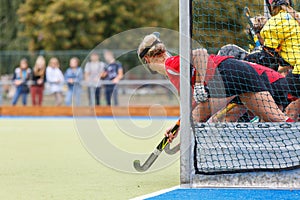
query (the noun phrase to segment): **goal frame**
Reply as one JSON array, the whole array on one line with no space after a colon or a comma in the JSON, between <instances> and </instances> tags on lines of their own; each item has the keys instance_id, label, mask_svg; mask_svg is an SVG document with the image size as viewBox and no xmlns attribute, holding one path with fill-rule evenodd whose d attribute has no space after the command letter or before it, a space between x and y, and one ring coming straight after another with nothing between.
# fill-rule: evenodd
<instances>
[{"instance_id":1,"label":"goal frame","mask_svg":"<svg viewBox=\"0 0 300 200\"><path fill-rule=\"evenodd\" d=\"M288 189L295 188L299 189L300 188L300 169L298 169L286 172L282 171L276 172L253 172L233 174L203 175L196 174L194 166L194 141L193 130L191 122L191 92L190 83L186 80L190 80L191 76L190 65L191 61L192 39L192 0L179 0L179 26L180 36L179 40L180 68L180 116L181 120L180 135L180 181L181 187L185 187L189 188L196 187L239 187L262 188L283 188ZM264 2L264 13L267 18L269 18L269 13L265 1ZM288 184L289 181L295 177L299 175L299 179L294 180L293 184ZM294 126L300 127L298 123ZM266 179L266 177L270 177L270 179Z\"/></svg>"}]
</instances>

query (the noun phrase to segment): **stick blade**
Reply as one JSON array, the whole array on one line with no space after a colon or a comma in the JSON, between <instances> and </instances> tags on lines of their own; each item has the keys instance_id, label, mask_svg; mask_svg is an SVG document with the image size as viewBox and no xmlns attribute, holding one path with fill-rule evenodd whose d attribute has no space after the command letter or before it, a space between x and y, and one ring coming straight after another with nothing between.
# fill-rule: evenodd
<instances>
[{"instance_id":1,"label":"stick blade","mask_svg":"<svg viewBox=\"0 0 300 200\"><path fill-rule=\"evenodd\" d=\"M166 149L164 149L167 154L172 155L177 153L180 149L180 144L177 145L171 149L170 146L170 144L169 144L164 148Z\"/></svg>"},{"instance_id":2,"label":"stick blade","mask_svg":"<svg viewBox=\"0 0 300 200\"><path fill-rule=\"evenodd\" d=\"M250 11L248 7L244 7L244 14L248 17L250 17Z\"/></svg>"},{"instance_id":3,"label":"stick blade","mask_svg":"<svg viewBox=\"0 0 300 200\"><path fill-rule=\"evenodd\" d=\"M147 170L148 169L144 169L143 166L142 167L139 160L134 160L133 165L135 169L139 172L143 172Z\"/></svg>"},{"instance_id":4,"label":"stick blade","mask_svg":"<svg viewBox=\"0 0 300 200\"><path fill-rule=\"evenodd\" d=\"M140 172L144 172L149 169L158 157L161 152L161 151L156 149L148 158L143 165L141 165L139 160L135 160L133 163L135 169Z\"/></svg>"}]
</instances>

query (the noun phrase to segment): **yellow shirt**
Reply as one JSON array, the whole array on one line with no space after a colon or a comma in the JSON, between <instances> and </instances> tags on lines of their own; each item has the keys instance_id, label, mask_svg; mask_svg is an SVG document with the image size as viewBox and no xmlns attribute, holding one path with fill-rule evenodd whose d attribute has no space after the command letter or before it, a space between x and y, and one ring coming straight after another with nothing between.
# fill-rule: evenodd
<instances>
[{"instance_id":1,"label":"yellow shirt","mask_svg":"<svg viewBox=\"0 0 300 200\"><path fill-rule=\"evenodd\" d=\"M300 74L300 26L296 20L289 14L285 11L281 10L278 14L270 18L264 26L260 33L262 38L264 39L264 45L275 49L281 45L281 50L279 53L283 59L294 67L293 74Z\"/></svg>"}]
</instances>

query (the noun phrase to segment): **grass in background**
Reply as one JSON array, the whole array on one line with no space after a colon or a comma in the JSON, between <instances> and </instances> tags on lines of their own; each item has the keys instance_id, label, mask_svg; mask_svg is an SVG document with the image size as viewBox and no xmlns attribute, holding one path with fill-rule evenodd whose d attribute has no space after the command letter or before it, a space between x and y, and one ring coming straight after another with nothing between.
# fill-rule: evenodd
<instances>
[{"instance_id":1,"label":"grass in background","mask_svg":"<svg viewBox=\"0 0 300 200\"><path fill-rule=\"evenodd\" d=\"M54 119L50 118L34 119L19 118L15 119L5 118L0 119L0 157L1 161L0 168L0 199L28 199L33 200L43 199L48 200L63 199L65 200L70 199L74 200L81 199L127 199L149 193L159 190L179 185L179 161L164 169L159 171L147 174L132 174L120 172L107 167L96 160L87 152L81 143L75 127L73 119L60 118ZM153 149L162 137L162 135L155 137L155 142L145 148ZM107 127L112 127L112 120L106 120L100 123L107 124ZM136 123L144 123L142 119ZM141 146L146 144L140 141ZM174 120L170 120L170 125L172 124ZM117 134L117 128L114 134Z\"/></svg>"}]
</instances>

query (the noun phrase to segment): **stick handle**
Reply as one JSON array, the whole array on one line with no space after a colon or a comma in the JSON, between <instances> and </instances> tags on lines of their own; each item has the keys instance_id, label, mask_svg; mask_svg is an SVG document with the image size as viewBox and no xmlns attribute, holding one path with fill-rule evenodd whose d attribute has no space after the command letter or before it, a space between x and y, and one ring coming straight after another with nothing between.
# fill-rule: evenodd
<instances>
[{"instance_id":1,"label":"stick handle","mask_svg":"<svg viewBox=\"0 0 300 200\"><path fill-rule=\"evenodd\" d=\"M234 108L234 107L238 105L235 103L229 103L225 108L218 113L217 114L215 117L218 119L219 119L225 116L227 112L228 112Z\"/></svg>"},{"instance_id":2,"label":"stick handle","mask_svg":"<svg viewBox=\"0 0 300 200\"><path fill-rule=\"evenodd\" d=\"M151 153L151 154L145 162L143 166L141 168L145 170L149 169L158 157L160 155L161 151L155 150L155 151Z\"/></svg>"},{"instance_id":3,"label":"stick handle","mask_svg":"<svg viewBox=\"0 0 300 200\"><path fill-rule=\"evenodd\" d=\"M250 11L248 7L244 7L244 14L247 19L248 23L250 26L251 37L252 39L255 43L256 47L257 47L261 46L261 42L259 34L256 34L254 30L254 26L251 20Z\"/></svg>"},{"instance_id":4,"label":"stick handle","mask_svg":"<svg viewBox=\"0 0 300 200\"><path fill-rule=\"evenodd\" d=\"M164 137L157 147L156 148L147 159L143 165L141 165L139 160L135 160L133 164L135 169L140 172L143 172L149 169L161 153L165 147L166 147L169 142L168 141L168 137ZM175 125L170 131L174 136L180 125L180 118Z\"/></svg>"},{"instance_id":5,"label":"stick handle","mask_svg":"<svg viewBox=\"0 0 300 200\"><path fill-rule=\"evenodd\" d=\"M157 150L162 151L166 146L169 142L168 143L168 138L169 137L165 136L156 148ZM179 119L171 130L170 133L171 131L172 135L175 135L177 131L180 126L180 119Z\"/></svg>"}]
</instances>

